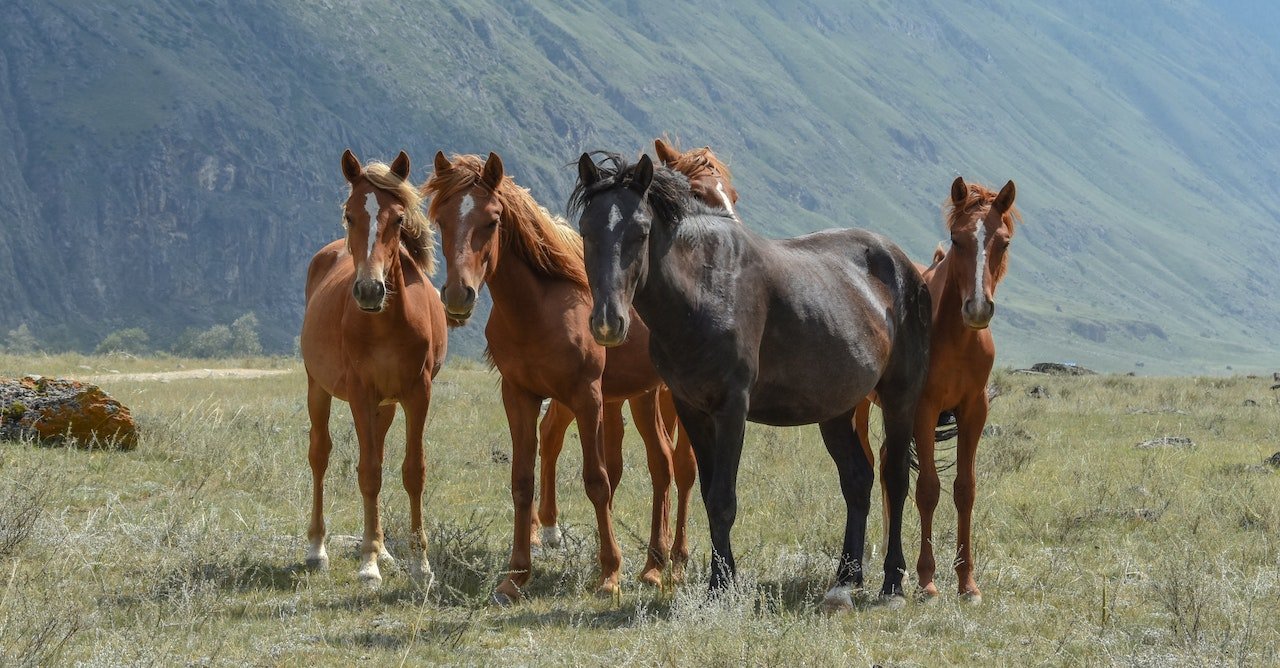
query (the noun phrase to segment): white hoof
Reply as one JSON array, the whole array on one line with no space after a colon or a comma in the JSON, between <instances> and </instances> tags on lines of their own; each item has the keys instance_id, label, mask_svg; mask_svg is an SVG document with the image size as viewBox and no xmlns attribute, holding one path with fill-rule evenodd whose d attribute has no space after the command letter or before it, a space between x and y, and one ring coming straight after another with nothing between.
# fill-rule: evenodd
<instances>
[{"instance_id":1,"label":"white hoof","mask_svg":"<svg viewBox=\"0 0 1280 668\"><path fill-rule=\"evenodd\" d=\"M322 544L317 547L313 546L309 549L305 561L306 567L310 570L324 570L328 568L329 564L329 558L325 548Z\"/></svg>"},{"instance_id":2,"label":"white hoof","mask_svg":"<svg viewBox=\"0 0 1280 668\"><path fill-rule=\"evenodd\" d=\"M560 547L562 539L562 533L558 526L554 525L543 526L540 531L541 540L544 547L551 548L556 548Z\"/></svg>"},{"instance_id":3,"label":"white hoof","mask_svg":"<svg viewBox=\"0 0 1280 668\"><path fill-rule=\"evenodd\" d=\"M396 567L396 559L384 548L380 548L377 560L383 567L392 568Z\"/></svg>"},{"instance_id":4,"label":"white hoof","mask_svg":"<svg viewBox=\"0 0 1280 668\"><path fill-rule=\"evenodd\" d=\"M435 578L434 573L427 559L424 559L409 568L409 575L414 584L424 589L429 589L434 582Z\"/></svg>"},{"instance_id":5,"label":"white hoof","mask_svg":"<svg viewBox=\"0 0 1280 668\"><path fill-rule=\"evenodd\" d=\"M382 583L382 577L379 571L378 565L376 560L370 560L361 566L357 574L359 580L363 583L371 588L378 588Z\"/></svg>"},{"instance_id":6,"label":"white hoof","mask_svg":"<svg viewBox=\"0 0 1280 668\"><path fill-rule=\"evenodd\" d=\"M821 609L828 614L833 614L848 611L853 609L852 588L848 586L836 586L829 590L824 596L821 605Z\"/></svg>"}]
</instances>

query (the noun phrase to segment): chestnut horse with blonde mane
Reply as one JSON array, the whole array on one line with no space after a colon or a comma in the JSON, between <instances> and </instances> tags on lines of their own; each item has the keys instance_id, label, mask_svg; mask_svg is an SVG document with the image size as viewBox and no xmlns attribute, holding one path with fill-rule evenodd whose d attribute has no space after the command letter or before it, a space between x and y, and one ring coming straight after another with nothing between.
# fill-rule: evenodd
<instances>
[{"instance_id":1,"label":"chestnut horse with blonde mane","mask_svg":"<svg viewBox=\"0 0 1280 668\"><path fill-rule=\"evenodd\" d=\"M416 562L407 569L414 580L429 582L432 578L422 517L422 500L425 477L423 434L431 397L432 381L445 359L447 341L444 309L436 289L426 280L433 270L434 241L416 190L407 180L411 165L404 151L389 166L376 162L365 166L347 149L340 164L351 189L342 209L346 237L328 244L315 255L309 266L306 285L306 306L300 344L307 375L307 403L311 426L309 456L313 479L313 501L306 564L319 569L328 565L323 512L323 481L332 447L328 424L333 397L349 402L359 446L358 479L364 505L364 529L358 578L373 587L381 583L378 560L389 561L378 511L385 440L398 402L406 416L406 451L402 469L403 483L410 500L410 549Z\"/></svg>"},{"instance_id":2,"label":"chestnut horse with blonde mane","mask_svg":"<svg viewBox=\"0 0 1280 668\"><path fill-rule=\"evenodd\" d=\"M612 491L623 471L619 447L601 447L605 443L621 443L621 401L631 399L636 426L645 442L654 486L653 528L643 579L658 584L669 546L665 532L672 464L670 445L663 432L654 391L661 382L649 359L647 335L637 335L631 344L608 354L594 342L586 326L591 303L585 272L581 239L573 229L554 219L506 175L501 159L492 152L486 161L477 156L436 154L435 171L422 190L432 198L428 214L441 231L447 270L443 299L449 318L463 323L472 315L478 290L487 282L494 302L485 331L489 356L502 377L502 396L512 438L512 495L515 512L513 545L508 574L493 593L494 602L506 605L519 599L530 578L535 462L538 446L537 419L542 399L551 398L569 409L578 424L583 454L583 483L595 510L599 540L600 594L613 595L620 590L621 555L612 524Z\"/></svg>"},{"instance_id":3,"label":"chestnut horse with blonde mane","mask_svg":"<svg viewBox=\"0 0 1280 668\"><path fill-rule=\"evenodd\" d=\"M663 384L658 391L659 408L668 441L676 441L673 459L677 498L677 510L674 541L667 541L665 522L660 530L663 546L669 542L673 579L680 581L689 555L687 525L689 503L697 471L688 434L682 428L677 436L678 420L670 391ZM556 463L563 446L565 433L573 420L573 412L562 403L553 401L539 427L540 482L541 491L532 541L556 547L560 540L556 499ZM708 146L683 152L659 137L655 142L656 155L669 167L685 174L695 195L709 205L722 207L736 218L734 206L739 199L729 169ZM607 437L616 436L615 440L604 443L608 456L620 461L622 430L620 426L605 431ZM620 405L606 403L605 420L621 420ZM656 584L656 571L646 569L641 579ZM611 477L611 489L616 493L617 480ZM655 480L655 495L659 493L660 480ZM661 466L662 462L651 461L650 466ZM633 407L633 418L642 420ZM655 521L660 510L655 506Z\"/></svg>"},{"instance_id":4,"label":"chestnut horse with blonde mane","mask_svg":"<svg viewBox=\"0 0 1280 668\"><path fill-rule=\"evenodd\" d=\"M945 207L945 222L951 238L950 249L937 249L932 266L922 270L931 295L933 316L928 375L915 420L914 438L920 464L916 498L921 520L921 548L917 564L920 592L929 597L938 596L932 541L932 520L940 495L940 483L934 458L935 430L940 413L954 410L958 433L957 462L953 493L957 511L957 554L954 564L961 596L978 603L982 598L974 576L971 521L976 491L976 452L988 414L989 400L986 388L995 357L995 344L988 326L994 314L994 294L1008 267L1007 250L1021 216L1014 204L1017 189L1011 180L998 193L956 177ZM854 420L862 443L867 444L869 403L861 405ZM870 449L864 452L872 460Z\"/></svg>"}]
</instances>

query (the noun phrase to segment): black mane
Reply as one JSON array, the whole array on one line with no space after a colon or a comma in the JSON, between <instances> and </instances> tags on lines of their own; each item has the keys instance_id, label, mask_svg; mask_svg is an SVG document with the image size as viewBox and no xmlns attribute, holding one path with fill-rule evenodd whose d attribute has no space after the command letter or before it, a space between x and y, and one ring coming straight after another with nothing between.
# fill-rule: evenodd
<instances>
[{"instance_id":1,"label":"black mane","mask_svg":"<svg viewBox=\"0 0 1280 668\"><path fill-rule=\"evenodd\" d=\"M654 175L645 197L654 218L670 223L678 222L686 216L694 202L687 178L681 173L659 163L654 164ZM572 218L581 213L587 202L602 192L621 187L629 186L634 175L636 164L628 161L621 154L603 151L594 151L590 155L603 157L596 163L602 178L590 185L584 185L580 180L576 183L568 203L568 212Z\"/></svg>"}]
</instances>

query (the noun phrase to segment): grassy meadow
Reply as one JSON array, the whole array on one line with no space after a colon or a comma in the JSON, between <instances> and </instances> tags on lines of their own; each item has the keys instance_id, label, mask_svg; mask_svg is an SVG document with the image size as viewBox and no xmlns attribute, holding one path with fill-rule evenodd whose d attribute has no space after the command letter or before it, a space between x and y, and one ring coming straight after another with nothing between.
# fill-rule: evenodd
<instances>
[{"instance_id":1,"label":"grassy meadow","mask_svg":"<svg viewBox=\"0 0 1280 668\"><path fill-rule=\"evenodd\" d=\"M436 585L425 595L392 568L377 592L358 584L352 537L361 533L355 442L345 404L335 403L327 499L331 568L318 574L301 569L311 488L303 371L291 358L208 361L70 356L27 358L0 355L0 375L108 376L99 384L132 408L144 432L136 452L0 443L0 665L417 665L426 664L733 665L1276 665L1280 653L1280 474L1264 462L1280 448L1280 407L1270 378L1049 377L997 372L990 435L980 447L975 542L983 604L966 606L954 594L954 573L942 568L940 600L891 609L864 600L852 613L827 617L815 609L833 571L845 514L834 470L814 428L749 427L740 483L740 508L734 537L742 576L736 590L711 603L704 592L709 543L700 499L691 513L693 557L689 583L657 592L635 583L646 539L649 487L639 438L627 433L627 468L614 506L627 579L620 599L593 597L595 541L590 506L580 488L580 454L572 435L562 458L560 491L566 547L535 554L534 578L524 603L498 609L487 602L505 567L510 542L509 443L495 373L467 360L452 360L438 378L428 430L427 521ZM399 473L404 437L397 418L384 467L383 511L392 553L399 554L409 518ZM284 374L252 379L114 380L111 375L211 366L283 369ZM946 564L954 539L954 513L945 494L938 520L939 564ZM1189 436L1195 447L1136 448L1139 442L1162 436ZM918 543L918 516L909 504L906 522L910 564ZM875 508L870 532L878 543L881 521ZM879 571L880 547L868 548Z\"/></svg>"}]
</instances>

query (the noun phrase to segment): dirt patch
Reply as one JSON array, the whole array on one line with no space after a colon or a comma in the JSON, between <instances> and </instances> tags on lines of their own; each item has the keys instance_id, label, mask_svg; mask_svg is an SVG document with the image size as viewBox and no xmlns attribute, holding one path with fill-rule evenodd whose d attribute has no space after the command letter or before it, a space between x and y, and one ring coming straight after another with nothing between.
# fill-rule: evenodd
<instances>
[{"instance_id":1,"label":"dirt patch","mask_svg":"<svg viewBox=\"0 0 1280 668\"><path fill-rule=\"evenodd\" d=\"M146 382L150 381L167 382L174 380L203 379L223 379L227 378L246 379L252 379L286 374L291 371L278 369L270 370L264 369L229 368L225 369L199 369L163 372L139 373L115 373L103 375L84 376L81 380L97 383L107 381L129 381Z\"/></svg>"}]
</instances>

